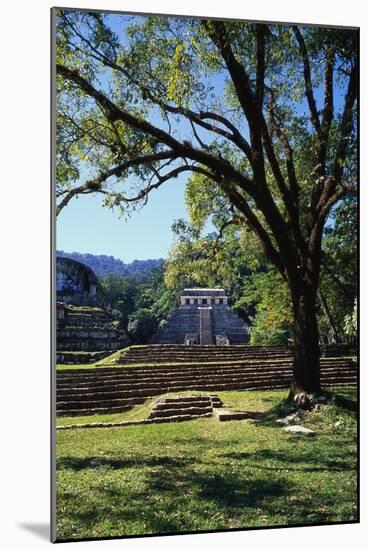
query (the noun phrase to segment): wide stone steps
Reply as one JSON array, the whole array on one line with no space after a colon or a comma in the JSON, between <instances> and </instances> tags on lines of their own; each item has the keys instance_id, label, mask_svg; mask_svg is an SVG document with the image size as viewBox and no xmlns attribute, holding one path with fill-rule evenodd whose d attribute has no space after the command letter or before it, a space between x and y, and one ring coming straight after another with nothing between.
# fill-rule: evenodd
<instances>
[{"instance_id":1,"label":"wide stone steps","mask_svg":"<svg viewBox=\"0 0 369 550\"><path fill-rule=\"evenodd\" d=\"M63 396L71 397L77 394L91 393L112 392L145 388L169 388L175 384L198 383L207 383L210 379L213 383L220 382L229 382L247 380L285 379L289 380L292 374L290 370L279 370L271 373L267 371L261 372L248 372L200 373L184 374L170 377L166 376L160 377L161 376L139 379L129 380L97 381L93 383L72 384L57 388L57 399L61 400ZM334 377L342 379L351 378L356 379L356 372L353 368L337 369L331 368L323 370L321 374L323 380L327 377Z\"/></svg>"},{"instance_id":2,"label":"wide stone steps","mask_svg":"<svg viewBox=\"0 0 369 550\"><path fill-rule=\"evenodd\" d=\"M217 408L223 406L218 396L211 396L209 405L209 396L205 400L200 397L198 400L196 395L188 398L170 399L167 404L159 402L156 406L158 413L150 416L150 420L175 421L179 418L182 420L189 420L200 417L208 417L212 415L212 408ZM61 410L57 415L63 417L84 416L94 414L110 414L129 411L132 407L132 404L113 406L106 403L99 406L95 406L85 409L69 409ZM139 403L143 403L146 399L141 399ZM170 414L166 411L170 409Z\"/></svg>"},{"instance_id":3,"label":"wide stone steps","mask_svg":"<svg viewBox=\"0 0 369 550\"><path fill-rule=\"evenodd\" d=\"M279 355L273 354L274 355L261 354L248 356L248 355L241 353L236 353L232 355L223 353L225 354L213 355L200 355L193 357L189 354L174 355L164 354L159 357L136 356L132 357L123 357L119 359L119 364L124 365L132 365L136 363L148 364L177 363L218 363L224 361L244 361L272 359L277 360L289 358L292 358L292 354L280 353Z\"/></svg>"},{"instance_id":4,"label":"wide stone steps","mask_svg":"<svg viewBox=\"0 0 369 550\"><path fill-rule=\"evenodd\" d=\"M75 400L72 398L66 401L62 400L57 403L58 410L80 409L84 409L90 406L91 407L95 408L103 406L108 407L123 407L130 408L139 404L142 404L145 398L139 397L129 397L121 398L115 394L111 399L105 397L98 399L99 395L98 394L88 395L90 396L82 395L78 395Z\"/></svg>"},{"instance_id":5,"label":"wide stone steps","mask_svg":"<svg viewBox=\"0 0 369 550\"><path fill-rule=\"evenodd\" d=\"M259 357L265 355L272 357L275 356L292 355L292 349L285 346L278 346L268 347L240 345L220 346L204 346L158 345L151 345L146 348L142 348L134 346L124 351L121 356L121 360L128 361L131 359L144 359L150 362L156 359L169 358L175 359L183 357L189 357L193 360L200 357L204 357L210 360L214 357L218 357L227 356L231 357L238 356Z\"/></svg>"},{"instance_id":6,"label":"wide stone steps","mask_svg":"<svg viewBox=\"0 0 369 550\"><path fill-rule=\"evenodd\" d=\"M122 410L128 410L145 399L169 392L194 391L246 390L287 388L291 378L278 378L269 376L261 379L235 380L212 382L206 381L189 383L183 384L177 383L167 387L156 386L141 388L133 388L129 390L97 392L77 394L57 403L57 408L58 414L65 411L64 415L88 414L84 411L93 410L90 414L94 414L99 410L119 412L113 405L117 405ZM356 379L351 375L341 376L333 375L322 376L322 385L349 384L355 383Z\"/></svg>"},{"instance_id":7,"label":"wide stone steps","mask_svg":"<svg viewBox=\"0 0 369 550\"><path fill-rule=\"evenodd\" d=\"M104 411L120 412L130 410L133 406L144 403L146 397L133 399L131 398L120 399L93 401L91 400L85 401L70 401L58 403L59 416L68 416L90 414L88 411L92 410L97 411L104 409ZM183 402L203 406L203 400L208 406L209 397L203 398L196 396L192 396L179 401L172 399L170 401L172 409L179 409L183 407ZM217 408L222 405L218 396L210 396L212 407ZM165 403L159 402L157 405L158 410L168 407Z\"/></svg>"},{"instance_id":8,"label":"wide stone steps","mask_svg":"<svg viewBox=\"0 0 369 550\"><path fill-rule=\"evenodd\" d=\"M194 357L189 354L176 355L164 354L159 357L135 356L124 356L119 359L119 364L129 365L130 364L152 364L190 362L217 362L228 361L255 360L260 358L281 359L285 358L286 354L282 353L278 355L275 354L269 355L262 354L249 356L241 353L237 354L226 354L212 355L210 356L205 354Z\"/></svg>"},{"instance_id":9,"label":"wide stone steps","mask_svg":"<svg viewBox=\"0 0 369 550\"><path fill-rule=\"evenodd\" d=\"M190 349L196 352L200 352L206 350L210 352L214 351L215 352L219 350L233 350L242 349L247 352L260 351L277 351L275 350L281 351L291 349L291 348L285 345L275 345L271 346L255 345L231 345L215 346L206 346L194 345L186 346L185 349ZM140 351L144 353L150 353L154 351L169 350L174 350L178 351L184 348L184 345L170 344L150 344L143 346L134 346L130 347L130 350Z\"/></svg>"},{"instance_id":10,"label":"wide stone steps","mask_svg":"<svg viewBox=\"0 0 369 550\"><path fill-rule=\"evenodd\" d=\"M107 414L114 414L119 413L126 412L132 409L134 407L131 405L127 405L109 407L102 404L101 406L93 407L88 406L88 408L84 409L74 409L57 410L57 416L60 417L86 416L94 415ZM145 401L142 399L142 403Z\"/></svg>"},{"instance_id":11,"label":"wide stone steps","mask_svg":"<svg viewBox=\"0 0 369 550\"><path fill-rule=\"evenodd\" d=\"M169 393L196 391L249 390L287 388L291 382L293 361L290 349L282 346L269 347L233 346L175 346L151 345L153 346L130 348L123 357L130 360L133 366L109 366L57 372L57 414L63 416L72 416L90 414L99 414L126 411L150 398ZM351 384L356 382L357 374L356 362L352 359L325 358L321 360L322 385ZM156 408L158 422L167 418L162 411L168 410L168 418L182 418L200 414L209 414L208 410L198 410L208 405L196 396L189 399L185 407L172 399L171 406L160 400ZM168 357L175 357L174 364L168 364ZM191 406L195 411L184 411ZM138 367L134 363L144 363Z\"/></svg>"},{"instance_id":12,"label":"wide stone steps","mask_svg":"<svg viewBox=\"0 0 369 550\"><path fill-rule=\"evenodd\" d=\"M199 374L203 374L212 376L227 373L235 374L242 373L246 374L268 372L273 373L285 370L292 373L292 361L287 360L272 364L268 362L264 363L259 363L247 362L236 364L225 364L215 365L207 364L201 365L191 364L176 366L140 367L124 368L112 367L108 369L97 367L92 370L86 369L79 371L62 372L57 374L58 385L58 389L75 384L94 384L96 381L98 384L117 383L126 380L131 382L137 379L141 381L144 379L170 379L170 377L191 376ZM332 368L339 370L344 369L351 369L356 373L356 363L351 360L326 360L321 362L321 368L322 372Z\"/></svg>"},{"instance_id":13,"label":"wide stone steps","mask_svg":"<svg viewBox=\"0 0 369 550\"><path fill-rule=\"evenodd\" d=\"M170 344L154 344L156 345L138 346L133 346L126 350L128 353L141 353L151 355L155 353L159 353L172 351L177 352L191 350L194 354L199 353L206 352L209 354L213 353L215 354L221 351L231 352L240 350L246 353L261 352L284 352L293 349L287 346L258 346L244 345L246 344L216 346L210 345L189 345L189 346Z\"/></svg>"},{"instance_id":14,"label":"wide stone steps","mask_svg":"<svg viewBox=\"0 0 369 550\"><path fill-rule=\"evenodd\" d=\"M117 386L91 390L83 388L75 388L69 393L57 394L57 403L68 401L91 400L98 398L103 398L107 399L139 395L144 395L142 392L158 391L164 393L180 386L185 389L197 385L198 387L211 385L215 386L219 385L224 386L252 385L257 384L260 388L263 383L268 383L274 381L288 383L291 377L284 373L277 375L267 375L256 377L223 377L213 378L210 383L208 378L204 378L181 380L174 380L166 383L158 382L136 383L131 385L127 384ZM327 381L356 382L356 376L349 372L343 373L332 372L322 375L322 382L327 384Z\"/></svg>"},{"instance_id":15,"label":"wide stone steps","mask_svg":"<svg viewBox=\"0 0 369 550\"><path fill-rule=\"evenodd\" d=\"M57 396L57 408L65 408L84 407L83 403L87 404L97 401L119 401L127 399L133 404L135 399L144 397L148 397L160 394L170 393L176 390L183 391L190 389L214 389L225 388L230 390L240 388L262 388L267 385L275 384L282 384L287 388L290 382L290 378L287 375L273 376L241 378L225 378L216 380L202 379L190 381L174 381L169 384L151 383L153 384L137 384L131 387L126 386L122 387L93 390L75 389L70 395L64 394ZM349 384L356 383L356 377L350 373L341 374L333 373L322 376L322 385Z\"/></svg>"}]
</instances>

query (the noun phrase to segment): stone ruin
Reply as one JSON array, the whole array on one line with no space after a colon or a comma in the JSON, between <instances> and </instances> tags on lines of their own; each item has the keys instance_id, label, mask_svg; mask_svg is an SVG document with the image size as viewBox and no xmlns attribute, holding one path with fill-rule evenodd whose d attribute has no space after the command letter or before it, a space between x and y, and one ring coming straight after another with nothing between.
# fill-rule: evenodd
<instances>
[{"instance_id":1,"label":"stone ruin","mask_svg":"<svg viewBox=\"0 0 369 550\"><path fill-rule=\"evenodd\" d=\"M56 271L57 275L56 282L57 301L66 304L72 304L80 306L96 306L107 307L108 305L102 288L94 272L89 267L84 264L72 259L61 257L57 257L56 262Z\"/></svg>"},{"instance_id":2,"label":"stone ruin","mask_svg":"<svg viewBox=\"0 0 369 550\"><path fill-rule=\"evenodd\" d=\"M114 320L109 310L110 306L107 301L102 288L94 272L87 266L77 261L62 257L57 257L57 280L56 291L57 297L56 312L57 337L56 342L58 363L86 363L95 361L118 349L122 348L127 342L126 336L120 328L118 321Z\"/></svg>"},{"instance_id":3,"label":"stone ruin","mask_svg":"<svg viewBox=\"0 0 369 550\"><path fill-rule=\"evenodd\" d=\"M248 340L248 325L235 313L228 307L228 297L224 289L196 288L188 288L183 291L178 308L152 339L153 344L215 345L246 344Z\"/></svg>"}]
</instances>

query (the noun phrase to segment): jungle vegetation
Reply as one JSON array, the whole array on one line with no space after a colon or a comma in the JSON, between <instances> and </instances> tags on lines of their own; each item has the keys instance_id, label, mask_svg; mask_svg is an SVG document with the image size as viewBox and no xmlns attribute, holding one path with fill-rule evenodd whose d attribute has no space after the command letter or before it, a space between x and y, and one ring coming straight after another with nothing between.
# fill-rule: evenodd
<instances>
[{"instance_id":1,"label":"jungle vegetation","mask_svg":"<svg viewBox=\"0 0 369 550\"><path fill-rule=\"evenodd\" d=\"M113 16L84 12L60 10L57 16L57 206L59 213L75 197L91 193L102 194L107 207L129 211L145 205L149 194L162 185L173 184L180 174L188 174L186 197L190 220L176 223L177 246L172 250L165 276L166 285L173 289L180 281L195 275L196 265L205 266L201 279L221 277L228 281L241 309L255 299L254 341L270 330L293 337L295 356L291 394L320 392L319 352L320 324L332 339L338 339L347 315L352 314L356 280L352 262L356 222L357 158L357 30L282 24L264 24L165 17ZM204 235L204 227L210 218L217 235ZM143 298L142 310L149 309Z\"/></svg>"}]
</instances>

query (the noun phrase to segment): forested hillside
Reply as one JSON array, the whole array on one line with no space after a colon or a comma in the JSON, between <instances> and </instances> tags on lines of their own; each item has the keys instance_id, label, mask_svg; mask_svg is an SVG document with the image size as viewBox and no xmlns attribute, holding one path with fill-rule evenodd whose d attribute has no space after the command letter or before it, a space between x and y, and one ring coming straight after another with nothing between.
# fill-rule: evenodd
<instances>
[{"instance_id":1,"label":"forested hillside","mask_svg":"<svg viewBox=\"0 0 369 550\"><path fill-rule=\"evenodd\" d=\"M141 280L147 280L150 274L153 269L161 267L164 263L164 259L135 260L132 262L127 264L121 260L107 255L96 255L87 253L67 252L57 250L57 256L69 258L83 263L90 267L94 271L97 276L101 276L115 274L125 276L131 276Z\"/></svg>"},{"instance_id":2,"label":"forested hillside","mask_svg":"<svg viewBox=\"0 0 369 550\"><path fill-rule=\"evenodd\" d=\"M357 144L358 34L354 28L341 29L189 19L165 18L126 20L126 27L113 28L109 17L67 12L58 17L57 86L58 101L57 214L78 196L100 193L104 206L129 216L148 202L150 193L173 186L178 175L186 176L186 204L191 226L185 233L181 248L172 254L177 266L166 277L168 284L178 285L176 274L184 273L183 279L194 279L185 264L199 259L199 277L205 285L205 253L209 261L209 278L220 280L219 265L228 280L243 291L236 301L240 306L254 301L259 330L254 330L254 339L275 337L292 339L295 353L291 395L320 393L320 342L325 337L338 341L341 332L354 323L355 266L346 262L352 255L352 246L347 246L346 213L340 221L344 234L328 235L336 211L357 195ZM249 247L244 253L237 244L251 232L261 252L255 278L250 272ZM204 252L202 235L210 220L218 235ZM235 275L219 257L228 255L233 263L240 257L241 265ZM230 227L236 231L228 244L225 234ZM210 254L221 245L216 259ZM354 215L352 227L357 229Z\"/></svg>"}]
</instances>

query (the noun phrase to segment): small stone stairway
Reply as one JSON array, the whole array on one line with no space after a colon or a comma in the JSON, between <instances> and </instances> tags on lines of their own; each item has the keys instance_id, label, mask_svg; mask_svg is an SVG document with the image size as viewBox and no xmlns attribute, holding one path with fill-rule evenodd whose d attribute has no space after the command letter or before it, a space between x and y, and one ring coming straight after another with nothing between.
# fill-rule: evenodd
<instances>
[{"instance_id":1,"label":"small stone stairway","mask_svg":"<svg viewBox=\"0 0 369 550\"><path fill-rule=\"evenodd\" d=\"M213 409L216 408L222 407L222 403L219 397L215 395L190 395L188 396L180 396L166 397L159 399L149 415L149 420L157 422L164 422L183 421L190 420L202 417L209 417L213 415Z\"/></svg>"}]
</instances>

